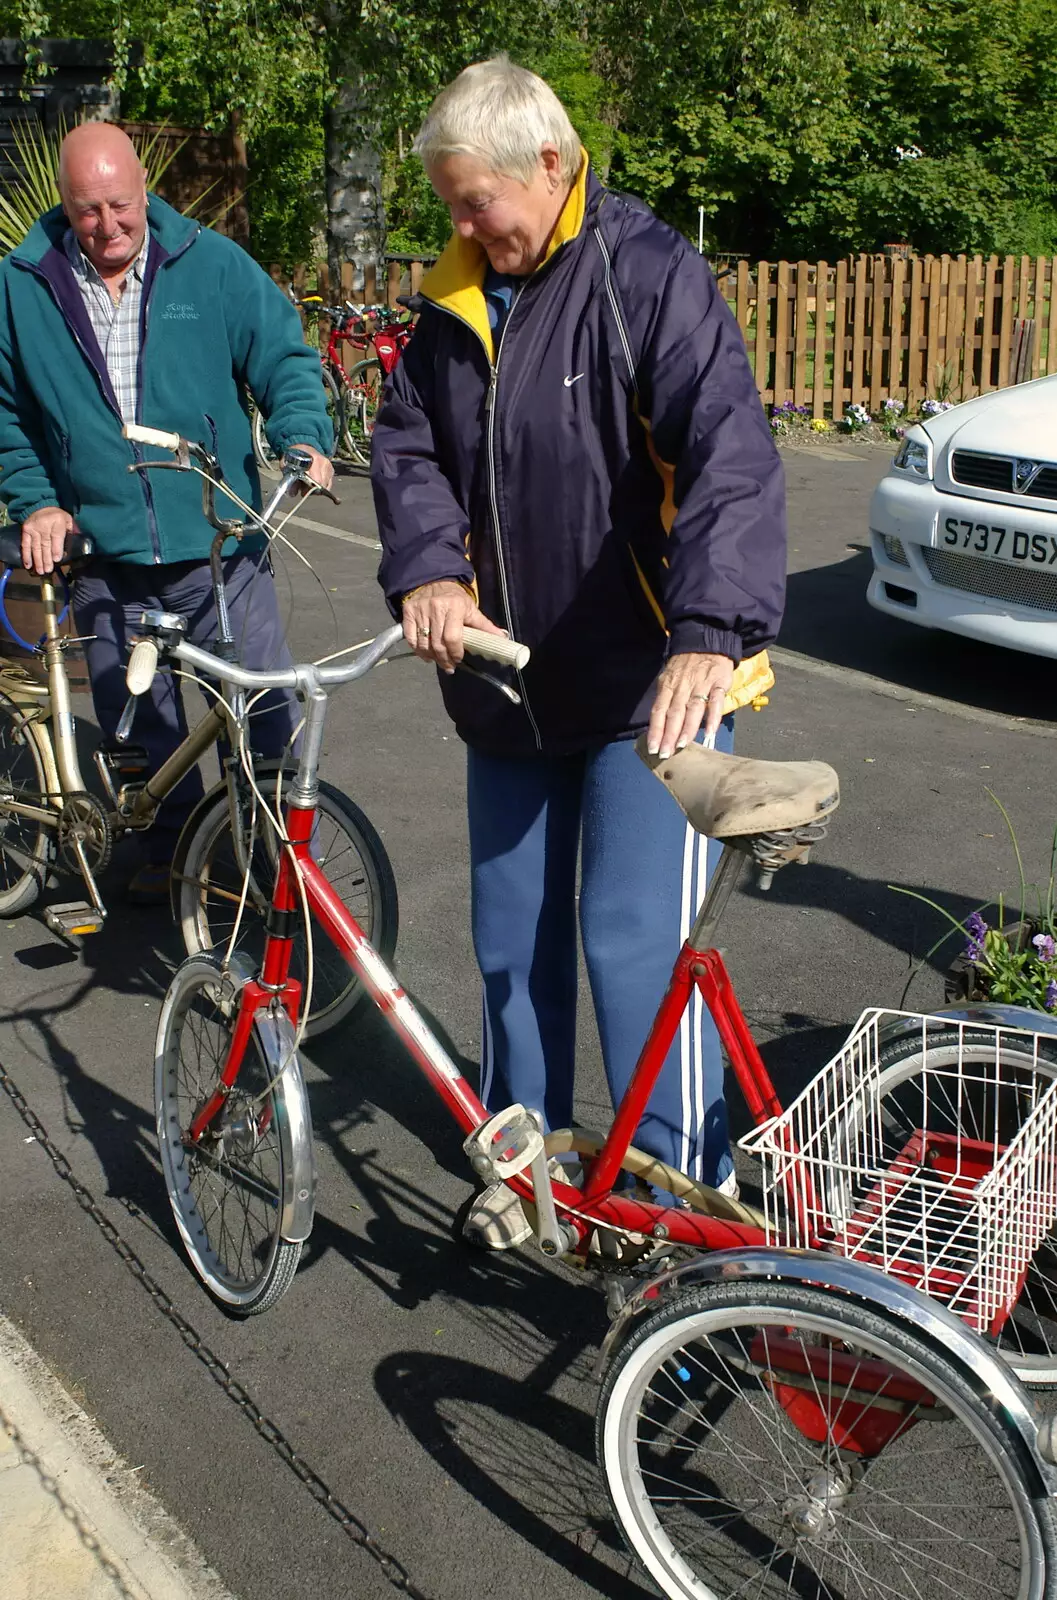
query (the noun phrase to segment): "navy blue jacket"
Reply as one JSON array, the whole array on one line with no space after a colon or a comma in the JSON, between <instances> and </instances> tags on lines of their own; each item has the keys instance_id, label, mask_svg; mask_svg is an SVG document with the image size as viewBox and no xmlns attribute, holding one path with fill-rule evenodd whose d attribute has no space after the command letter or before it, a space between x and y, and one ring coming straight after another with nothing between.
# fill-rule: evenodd
<instances>
[{"instance_id":1,"label":"navy blue jacket","mask_svg":"<svg viewBox=\"0 0 1057 1600\"><path fill-rule=\"evenodd\" d=\"M379 410L372 445L372 479L383 547L380 581L395 615L406 592L445 577L475 583L481 609L534 651L521 679L522 708L465 674L441 678L445 702L462 738L495 754L563 753L638 734L648 721L654 681L668 653L711 650L747 662L737 678L752 683L741 704L772 682L762 651L775 638L783 608L786 547L783 473L737 327L703 258L638 201L604 190L585 162L542 265L523 283L494 352L482 291L486 261L480 246L455 236L422 284L421 318Z\"/></svg>"}]
</instances>

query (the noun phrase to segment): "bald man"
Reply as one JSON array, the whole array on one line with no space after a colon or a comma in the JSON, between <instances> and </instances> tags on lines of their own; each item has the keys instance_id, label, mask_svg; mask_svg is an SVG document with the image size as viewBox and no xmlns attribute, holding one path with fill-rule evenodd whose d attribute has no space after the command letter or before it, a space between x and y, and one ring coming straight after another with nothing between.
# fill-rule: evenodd
<instances>
[{"instance_id":1,"label":"bald man","mask_svg":"<svg viewBox=\"0 0 1057 1600\"><path fill-rule=\"evenodd\" d=\"M185 615L191 640L208 646L217 630L207 560L213 532L203 515L196 475L127 472L146 452L122 438L123 424L136 421L202 441L218 456L225 478L245 501L261 506L245 393L249 390L266 418L269 441L277 452L298 444L312 454L311 476L329 488L333 437L316 354L305 345L297 313L281 291L239 246L178 213L146 188L146 174L126 133L110 124L81 125L65 138L60 155L60 205L38 219L20 246L0 263L0 495L22 531L23 565L42 575L59 562L71 529L91 535L98 555L77 577L73 596L78 632L92 637L85 650L97 719L105 738L113 738L126 696L124 674L128 644L146 607ZM270 566L261 539L224 550L228 607L243 664L254 669L289 663ZM178 832L203 790L196 771L172 795L144 840L146 855L129 885L130 899L164 900ZM179 687L164 673L137 709L133 736L155 771L187 733ZM282 694L273 696L253 722L253 748L268 757L281 754L296 723L296 706Z\"/></svg>"}]
</instances>

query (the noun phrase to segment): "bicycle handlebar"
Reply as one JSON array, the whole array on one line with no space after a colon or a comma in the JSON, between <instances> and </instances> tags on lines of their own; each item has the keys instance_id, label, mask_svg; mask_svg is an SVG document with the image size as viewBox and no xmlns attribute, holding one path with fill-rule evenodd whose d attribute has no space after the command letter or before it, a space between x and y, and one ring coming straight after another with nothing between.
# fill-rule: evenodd
<instances>
[{"instance_id":1,"label":"bicycle handlebar","mask_svg":"<svg viewBox=\"0 0 1057 1600\"><path fill-rule=\"evenodd\" d=\"M403 637L402 625L395 624L364 646L353 662L343 665L321 665L303 664L273 671L249 670L184 641L167 643L168 653L198 671L247 690L270 688L306 689L315 686L335 686L356 680L374 667ZM465 628L464 647L472 654L520 669L528 663L531 653L528 647L502 636L492 635L473 628ZM157 641L152 638L139 640L133 649L126 674L129 693L137 695L148 690L156 669L159 651Z\"/></svg>"},{"instance_id":2,"label":"bicycle handlebar","mask_svg":"<svg viewBox=\"0 0 1057 1600\"><path fill-rule=\"evenodd\" d=\"M130 441L153 446L176 453L180 448L182 441L179 434L156 429L137 424L129 423L123 429L124 436Z\"/></svg>"}]
</instances>

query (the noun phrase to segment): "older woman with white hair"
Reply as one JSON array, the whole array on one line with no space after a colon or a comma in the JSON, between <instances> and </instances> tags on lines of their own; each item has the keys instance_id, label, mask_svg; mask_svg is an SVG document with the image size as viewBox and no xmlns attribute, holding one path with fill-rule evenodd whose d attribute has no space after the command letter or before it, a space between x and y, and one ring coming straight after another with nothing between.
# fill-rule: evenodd
<instances>
[{"instance_id":1,"label":"older woman with white hair","mask_svg":"<svg viewBox=\"0 0 1057 1600\"><path fill-rule=\"evenodd\" d=\"M542 1111L550 1128L572 1122L577 980L577 864L580 868L579 922L610 1092L621 1097L707 883L706 851L634 752L638 734L662 757L706 732L730 749L733 709L758 697L772 682L765 652L782 616L786 547L783 477L739 332L703 258L637 200L609 191L597 178L561 103L540 78L501 57L468 68L436 98L415 144L455 232L422 284L418 328L389 386L373 435L372 478L384 552L379 579L413 649L440 669L445 706L466 746L474 944L484 983L482 1096L491 1112L515 1101ZM718 1037L698 1009L671 1050L635 1142L700 1181L733 1190ZM509 633L533 649L514 704L458 667L464 625ZM466 1237L495 1249L520 1242L529 1232L517 1202L503 1189L483 1193L467 1212Z\"/></svg>"}]
</instances>

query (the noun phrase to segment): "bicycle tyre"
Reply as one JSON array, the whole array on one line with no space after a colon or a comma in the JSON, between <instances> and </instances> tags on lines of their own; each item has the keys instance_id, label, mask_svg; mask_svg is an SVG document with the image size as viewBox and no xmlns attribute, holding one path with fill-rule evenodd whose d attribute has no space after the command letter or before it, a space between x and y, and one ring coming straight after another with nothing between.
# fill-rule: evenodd
<instances>
[{"instance_id":1,"label":"bicycle tyre","mask_svg":"<svg viewBox=\"0 0 1057 1600\"><path fill-rule=\"evenodd\" d=\"M378 358L371 357L355 364L348 373L348 383L344 391L343 428L341 439L344 454L360 467L369 468L371 457L371 437L384 383L384 372Z\"/></svg>"},{"instance_id":2,"label":"bicycle tyre","mask_svg":"<svg viewBox=\"0 0 1057 1600\"><path fill-rule=\"evenodd\" d=\"M261 1313L277 1303L294 1279L303 1243L284 1239L280 1234L283 1197L289 1177L296 1187L314 1186L314 1175L298 1172L289 1128L306 1123L310 1112L299 1062L278 1071L256 1021L235 1083L216 1122L217 1137L189 1147L183 1137L189 1122L213 1090L230 1045L243 979L230 979L210 957L195 957L179 966L163 1001L155 1049L155 1108L160 1160L170 1202L186 1254L209 1294L229 1312L242 1318ZM230 1196L237 1221L232 1227L225 1208Z\"/></svg>"},{"instance_id":3,"label":"bicycle tyre","mask_svg":"<svg viewBox=\"0 0 1057 1600\"><path fill-rule=\"evenodd\" d=\"M36 903L45 884L53 852L52 833L45 824L13 815L4 815L0 808L0 918L7 919L21 915ZM23 712L15 701L0 691L0 795L28 794L39 802L47 792L46 761L42 742L49 737L34 721L22 723Z\"/></svg>"},{"instance_id":4,"label":"bicycle tyre","mask_svg":"<svg viewBox=\"0 0 1057 1600\"><path fill-rule=\"evenodd\" d=\"M997 1338L996 1349L1028 1387L1039 1389L1057 1387L1057 1229L1049 1234L1033 1257L1021 1295ZM920 1078L922 1059L920 1032L890 1041L880 1052L877 1088L884 1139L881 1161L887 1160L890 1135L892 1156L918 1126L924 1126L920 1113ZM1009 1096L1006 1128L1016 1131L1017 1071L1037 1071L1057 1079L1057 1040L1048 1057L1042 1045L1037 1061L1030 1050L1007 1038L1002 1048L1003 1093ZM948 1098L951 1115L947 1116L934 1088L929 1100L929 1131L958 1133L975 1138L989 1119L966 1090L957 1110ZM968 1028L960 1035L963 1061L994 1062L994 1032L987 1030L975 1032ZM940 1070L957 1046L938 1043L929 1047L929 1063Z\"/></svg>"},{"instance_id":5,"label":"bicycle tyre","mask_svg":"<svg viewBox=\"0 0 1057 1600\"><path fill-rule=\"evenodd\" d=\"M331 883L383 960L391 964L398 941L399 908L395 875L381 839L366 815L338 789L321 779L319 786L317 840ZM242 882L231 838L231 815L226 787L220 786L192 816L178 846L173 868L177 917L188 956L227 946ZM348 1021L367 997L360 982L320 929L314 930L314 984L304 1036L318 1039ZM264 950L263 915L269 901L274 868L274 842L264 843L259 832L257 894L249 896L237 946L256 964ZM302 912L298 917L290 975L303 982L306 970ZM279 764L262 762L255 768L260 786L271 803ZM295 770L288 767L283 789L291 782Z\"/></svg>"},{"instance_id":6,"label":"bicycle tyre","mask_svg":"<svg viewBox=\"0 0 1057 1600\"><path fill-rule=\"evenodd\" d=\"M796 1594L800 1600L917 1600L955 1594L970 1600L1053 1600L1057 1529L1052 1501L1036 1499L1025 1477L1019 1435L981 1401L952 1360L911 1329L832 1290L769 1281L671 1290L617 1348L604 1377L596 1419L596 1450L613 1513L628 1545L669 1600L711 1600L749 1593L761 1600ZM910 1500L904 1505L887 1487L902 1468L908 1471ZM969 1492L976 1479L1003 1503L984 1508ZM694 1508L679 1522L678 1501Z\"/></svg>"},{"instance_id":7,"label":"bicycle tyre","mask_svg":"<svg viewBox=\"0 0 1057 1600\"><path fill-rule=\"evenodd\" d=\"M281 476L281 457L277 455L268 441L264 418L259 408L253 403L251 425L254 456L259 472L271 479L278 480ZM341 392L331 372L321 364L320 375L333 428L333 439L329 453L333 458L345 433L344 410Z\"/></svg>"}]
</instances>

